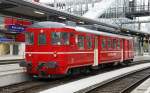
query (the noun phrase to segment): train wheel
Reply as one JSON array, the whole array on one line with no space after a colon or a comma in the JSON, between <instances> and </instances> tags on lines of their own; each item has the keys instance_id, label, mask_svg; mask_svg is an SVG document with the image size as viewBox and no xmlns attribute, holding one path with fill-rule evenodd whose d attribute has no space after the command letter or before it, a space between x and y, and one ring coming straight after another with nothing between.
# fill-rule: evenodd
<instances>
[{"instance_id":1,"label":"train wheel","mask_svg":"<svg viewBox=\"0 0 150 93\"><path fill-rule=\"evenodd\" d=\"M80 68L81 75L82 74L87 74L91 73L90 67L82 67L84 68Z\"/></svg>"},{"instance_id":2,"label":"train wheel","mask_svg":"<svg viewBox=\"0 0 150 93\"><path fill-rule=\"evenodd\" d=\"M131 64L133 61L133 59L131 59L130 62Z\"/></svg>"},{"instance_id":3,"label":"train wheel","mask_svg":"<svg viewBox=\"0 0 150 93\"><path fill-rule=\"evenodd\" d=\"M68 69L67 76L72 76L80 74L80 68L73 68L69 70Z\"/></svg>"},{"instance_id":4,"label":"train wheel","mask_svg":"<svg viewBox=\"0 0 150 93\"><path fill-rule=\"evenodd\" d=\"M101 67L99 66L92 66L91 69L96 70L97 70Z\"/></svg>"},{"instance_id":5,"label":"train wheel","mask_svg":"<svg viewBox=\"0 0 150 93\"><path fill-rule=\"evenodd\" d=\"M66 76L71 76L73 72L72 69L69 69L67 72Z\"/></svg>"},{"instance_id":6,"label":"train wheel","mask_svg":"<svg viewBox=\"0 0 150 93\"><path fill-rule=\"evenodd\" d=\"M108 62L107 67L111 67L115 66L115 63L109 63Z\"/></svg>"},{"instance_id":7,"label":"train wheel","mask_svg":"<svg viewBox=\"0 0 150 93\"><path fill-rule=\"evenodd\" d=\"M132 60L127 60L123 62L126 66L130 65L131 61Z\"/></svg>"}]
</instances>

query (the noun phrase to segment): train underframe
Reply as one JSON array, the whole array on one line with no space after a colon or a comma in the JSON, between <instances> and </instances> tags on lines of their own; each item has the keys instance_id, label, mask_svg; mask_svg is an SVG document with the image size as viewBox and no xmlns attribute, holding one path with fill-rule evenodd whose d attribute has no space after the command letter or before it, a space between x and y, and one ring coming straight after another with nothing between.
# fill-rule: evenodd
<instances>
[{"instance_id":1,"label":"train underframe","mask_svg":"<svg viewBox=\"0 0 150 93\"><path fill-rule=\"evenodd\" d=\"M41 78L57 78L62 77L68 75L72 75L81 73L83 74L87 74L91 72L92 71L100 69L107 67L110 67L120 65L128 65L133 62L133 59L129 59L125 60L123 62L119 62L119 61L107 63L100 64L97 66L92 66L92 64L85 65L79 66L73 66L75 67L67 66L62 66L64 67L60 66L62 67L57 66L57 63L53 63L49 64L47 62L43 63L41 63L38 65L34 67L33 67L32 63L26 62L21 62L20 65L22 67L26 67L27 69L27 73L31 75L32 77Z\"/></svg>"}]
</instances>

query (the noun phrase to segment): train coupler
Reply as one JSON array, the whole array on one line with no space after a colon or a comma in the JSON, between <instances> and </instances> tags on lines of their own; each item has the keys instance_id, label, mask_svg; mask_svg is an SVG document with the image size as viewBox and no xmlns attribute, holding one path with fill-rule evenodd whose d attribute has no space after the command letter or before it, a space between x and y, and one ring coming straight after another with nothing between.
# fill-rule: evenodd
<instances>
[{"instance_id":1,"label":"train coupler","mask_svg":"<svg viewBox=\"0 0 150 93\"><path fill-rule=\"evenodd\" d=\"M58 66L57 62L49 62L45 64L47 68L57 68Z\"/></svg>"},{"instance_id":2,"label":"train coupler","mask_svg":"<svg viewBox=\"0 0 150 93\"><path fill-rule=\"evenodd\" d=\"M19 64L20 67L27 67L31 66L31 63L28 63L24 61L21 61Z\"/></svg>"}]
</instances>

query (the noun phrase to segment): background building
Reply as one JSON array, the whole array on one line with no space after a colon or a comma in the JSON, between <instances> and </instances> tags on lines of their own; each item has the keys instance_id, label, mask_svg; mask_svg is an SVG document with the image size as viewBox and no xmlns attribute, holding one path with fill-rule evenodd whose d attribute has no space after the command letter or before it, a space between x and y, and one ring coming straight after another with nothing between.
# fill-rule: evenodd
<instances>
[{"instance_id":1,"label":"background building","mask_svg":"<svg viewBox=\"0 0 150 93\"><path fill-rule=\"evenodd\" d=\"M24 53L25 45L24 47L25 38L23 33L24 33L26 27L32 24L33 23L29 20L21 18L13 17L4 15L0 15L0 56L20 56L24 57L21 55L25 55L22 53Z\"/></svg>"},{"instance_id":2,"label":"background building","mask_svg":"<svg viewBox=\"0 0 150 93\"><path fill-rule=\"evenodd\" d=\"M42 1L48 5L52 7L54 7L60 10L68 12L76 15L83 16L87 18L89 18L100 21L101 22L109 24L116 26L118 26L118 28L125 28L132 29L145 32L149 32L149 29L145 26L148 26L148 24L142 23L139 22L144 20L145 16L149 16L150 5L150 1L148 0L74 0L52 0L45 2L44 2L44 0L41 0L42 3ZM143 52L142 51L150 50L149 49L148 45L148 40L146 37L142 37L141 39L141 36L137 37L136 35L135 40L136 49L135 47L136 54L140 54L140 56ZM143 17L144 15L144 18ZM147 21L147 18L146 19Z\"/></svg>"}]
</instances>

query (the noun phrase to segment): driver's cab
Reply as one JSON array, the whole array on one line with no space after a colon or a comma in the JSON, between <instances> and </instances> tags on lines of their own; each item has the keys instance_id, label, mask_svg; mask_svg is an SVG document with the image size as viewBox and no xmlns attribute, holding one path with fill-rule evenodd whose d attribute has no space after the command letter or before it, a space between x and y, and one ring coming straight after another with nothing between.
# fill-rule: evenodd
<instances>
[{"instance_id":1,"label":"driver's cab","mask_svg":"<svg viewBox=\"0 0 150 93\"><path fill-rule=\"evenodd\" d=\"M66 28L65 24L54 22L39 22L37 23L36 23L32 25L28 28L27 27L27 31L25 35L26 35L26 51L39 51L37 52L43 51L47 51L54 50L54 48L57 48L61 46L62 47L63 45L65 50L65 47L69 47L71 40L72 42L71 37L71 36L70 32L71 34L70 28Z\"/></svg>"}]
</instances>

